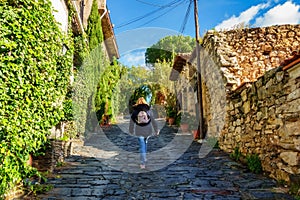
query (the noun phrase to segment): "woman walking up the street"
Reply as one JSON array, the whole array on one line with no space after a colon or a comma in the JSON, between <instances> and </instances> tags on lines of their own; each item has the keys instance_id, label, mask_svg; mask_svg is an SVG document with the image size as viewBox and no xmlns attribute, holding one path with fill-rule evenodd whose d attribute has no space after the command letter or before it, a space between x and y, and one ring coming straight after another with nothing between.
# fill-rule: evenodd
<instances>
[{"instance_id":1,"label":"woman walking up the street","mask_svg":"<svg viewBox=\"0 0 300 200\"><path fill-rule=\"evenodd\" d=\"M135 105L133 107L133 111L131 116L129 128L129 132L130 134L138 136L139 145L140 149L140 168L145 170L146 164L147 142L148 138L153 135L153 128L155 132L155 135L158 135L159 133L158 127L156 122L150 109L150 107L146 101L143 97L140 97L137 101Z\"/></svg>"}]
</instances>

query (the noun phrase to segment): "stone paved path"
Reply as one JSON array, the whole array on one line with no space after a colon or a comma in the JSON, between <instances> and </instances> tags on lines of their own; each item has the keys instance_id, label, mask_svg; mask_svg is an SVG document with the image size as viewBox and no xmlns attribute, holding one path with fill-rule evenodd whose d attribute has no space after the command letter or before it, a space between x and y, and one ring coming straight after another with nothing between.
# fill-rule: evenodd
<instances>
[{"instance_id":1,"label":"stone paved path","mask_svg":"<svg viewBox=\"0 0 300 200\"><path fill-rule=\"evenodd\" d=\"M83 200L110 199L114 200L119 199L153 199L157 200L162 199L220 199L218 200L227 199L231 200L246 199L282 199L287 200L293 198L276 188L276 182L261 175L252 174L243 166L231 160L228 155L217 149L213 149L206 157L199 158L200 143L191 140L192 135L186 134L182 134L175 129L167 126L163 126L159 137L150 137L148 144L148 148L149 152L147 169L143 170L139 169L138 146L137 139L125 133L127 128L127 123L116 125L104 129L98 133L88 134L84 146L74 149L75 154L67 159L68 167L58 171L56 178L51 178L47 182L54 185L54 189L43 195L41 195L37 198L52 200ZM185 141L190 141L191 144L187 148L181 147L186 145Z\"/></svg>"}]
</instances>

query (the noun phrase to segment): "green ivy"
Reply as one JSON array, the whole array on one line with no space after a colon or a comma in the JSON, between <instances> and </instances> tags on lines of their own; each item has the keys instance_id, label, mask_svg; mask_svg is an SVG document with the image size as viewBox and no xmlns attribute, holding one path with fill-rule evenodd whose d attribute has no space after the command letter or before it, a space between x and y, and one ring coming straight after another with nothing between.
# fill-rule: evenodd
<instances>
[{"instance_id":1,"label":"green ivy","mask_svg":"<svg viewBox=\"0 0 300 200\"><path fill-rule=\"evenodd\" d=\"M101 21L98 10L98 5L96 0L94 0L92 6L91 13L88 20L87 35L89 42L89 46L90 52L89 56L85 58L80 72L82 75L78 77L77 81L84 83L85 86L80 86L76 88L75 92L85 93L86 101L80 101L85 98L77 98L76 100L79 104L75 105L85 109L80 109L86 111L86 116L83 112L77 115L77 119L80 119L81 124L79 124L82 130L93 130L95 125L99 122L104 114L113 117L116 109L118 109L118 98L116 92L122 69L115 60L110 66L110 62L103 51L103 39L104 41L102 30ZM97 120L95 117L97 114ZM78 96L83 96L83 94Z\"/></svg>"},{"instance_id":2,"label":"green ivy","mask_svg":"<svg viewBox=\"0 0 300 200\"><path fill-rule=\"evenodd\" d=\"M125 71L124 67L119 66L117 62L112 63L114 64L108 66L107 68L102 71L100 81L97 88L97 93L95 97L95 108L97 117L100 122L101 120L103 115L106 115L111 117L109 118L114 118L116 114L116 112L118 112L119 107L117 99L119 89L118 85L120 81L122 75Z\"/></svg>"},{"instance_id":3,"label":"green ivy","mask_svg":"<svg viewBox=\"0 0 300 200\"><path fill-rule=\"evenodd\" d=\"M89 38L89 44L90 50L92 50L98 47L103 41L103 35L102 30L101 21L98 10L98 2L97 0L93 0L92 9L91 8L91 13L88 20L87 34Z\"/></svg>"},{"instance_id":4,"label":"green ivy","mask_svg":"<svg viewBox=\"0 0 300 200\"><path fill-rule=\"evenodd\" d=\"M97 86L100 80L101 74L109 64L109 63L100 45L91 51L83 60L82 65L79 69L75 76L75 80L72 91L72 95L73 117L76 122L76 126L78 130L78 133L82 134L85 133L87 128L89 129L93 124L89 124L94 120L92 117L95 110L95 102L94 100L97 89Z\"/></svg>"},{"instance_id":5,"label":"green ivy","mask_svg":"<svg viewBox=\"0 0 300 200\"><path fill-rule=\"evenodd\" d=\"M63 108L63 102L69 82L70 71L72 64L71 52L67 52L64 56L62 50L63 44L69 45L67 36L63 35L58 27L52 14L51 2L47 0L17 0L13 1L2 0L0 4L0 103L0 196L3 196L7 190L13 187L27 177L36 172L27 163L30 154L34 154L46 143L50 128L57 124L64 115Z\"/></svg>"},{"instance_id":6,"label":"green ivy","mask_svg":"<svg viewBox=\"0 0 300 200\"><path fill-rule=\"evenodd\" d=\"M239 161L242 156L242 154L239 148L240 147L235 147L233 152L230 154L230 158L231 158L236 161Z\"/></svg>"},{"instance_id":7,"label":"green ivy","mask_svg":"<svg viewBox=\"0 0 300 200\"><path fill-rule=\"evenodd\" d=\"M85 97L89 94L90 90L85 89L93 86L86 86L87 82L85 78L85 74L92 73L91 71L92 65L84 64L86 59L89 54L89 50L86 41L85 35L79 35L73 37L74 55L73 59L74 73L74 81L75 83L69 86L66 98L64 102L64 118L61 120L69 122L66 128L66 132L65 134L70 136L70 139L80 135L84 132L84 130L81 125L81 123L75 123L79 121L85 123L86 117L86 112L80 108L85 108L86 104ZM73 13L70 13L71 18L72 17ZM70 7L71 12L73 7Z\"/></svg>"},{"instance_id":8,"label":"green ivy","mask_svg":"<svg viewBox=\"0 0 300 200\"><path fill-rule=\"evenodd\" d=\"M74 37L74 57L73 64L76 70L76 71L80 70L82 65L83 65L84 59L88 57L89 51L89 49L86 42L86 36L82 35L79 35Z\"/></svg>"},{"instance_id":9,"label":"green ivy","mask_svg":"<svg viewBox=\"0 0 300 200\"><path fill-rule=\"evenodd\" d=\"M79 136L84 134L87 128L91 127L90 123L93 110L94 110L94 103L93 99L96 91L99 80L101 68L109 64L106 59L101 45L96 46L103 40L103 36L101 28L101 22L97 8L97 1L94 1L92 7L91 13L88 20L88 27L87 34L83 33L83 34L74 36L74 57L73 61L74 69L74 84L69 88L68 95L64 103L65 121L69 121L71 135L75 135ZM71 12L70 17L74 17L74 10L69 2L69 8ZM94 37L98 37L95 40Z\"/></svg>"}]
</instances>

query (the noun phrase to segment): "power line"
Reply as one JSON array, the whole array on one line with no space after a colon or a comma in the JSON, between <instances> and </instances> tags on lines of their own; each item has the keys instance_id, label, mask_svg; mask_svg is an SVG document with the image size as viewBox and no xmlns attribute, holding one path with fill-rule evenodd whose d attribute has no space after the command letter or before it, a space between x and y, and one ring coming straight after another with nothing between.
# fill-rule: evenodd
<instances>
[{"instance_id":1,"label":"power line","mask_svg":"<svg viewBox=\"0 0 300 200\"><path fill-rule=\"evenodd\" d=\"M186 26L190 13L192 2L192 0L190 0L190 2L186 12L185 17L182 24L179 32L182 33L184 32Z\"/></svg>"},{"instance_id":2,"label":"power line","mask_svg":"<svg viewBox=\"0 0 300 200\"><path fill-rule=\"evenodd\" d=\"M135 0L137 1L144 4L157 7L164 7L162 5L154 4L150 3L140 0Z\"/></svg>"},{"instance_id":3,"label":"power line","mask_svg":"<svg viewBox=\"0 0 300 200\"><path fill-rule=\"evenodd\" d=\"M168 13L176 8L181 4L184 2L182 2L178 3L177 5L175 5L165 12L158 16L148 21L141 25L139 26L143 26L150 23L155 20L159 18Z\"/></svg>"},{"instance_id":4,"label":"power line","mask_svg":"<svg viewBox=\"0 0 300 200\"><path fill-rule=\"evenodd\" d=\"M174 6L176 4L181 1L186 1L184 0L175 0L155 10L138 17L130 20L121 24L120 25L115 27L115 29L123 27L136 22L141 20L154 14L166 8Z\"/></svg>"},{"instance_id":5,"label":"power line","mask_svg":"<svg viewBox=\"0 0 300 200\"><path fill-rule=\"evenodd\" d=\"M157 12L158 12L168 7L170 7L177 3L178 2L182 1L180 0L175 0L173 1L168 4L164 5L160 8L145 14L136 18L129 20L129 21L122 24L116 27L116 29L133 23L141 20L156 13Z\"/></svg>"}]
</instances>

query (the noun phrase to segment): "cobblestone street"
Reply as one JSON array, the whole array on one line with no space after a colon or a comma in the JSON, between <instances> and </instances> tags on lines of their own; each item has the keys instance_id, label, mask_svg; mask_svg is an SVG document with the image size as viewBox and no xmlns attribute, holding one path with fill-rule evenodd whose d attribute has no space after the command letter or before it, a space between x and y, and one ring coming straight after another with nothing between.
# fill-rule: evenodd
<instances>
[{"instance_id":1,"label":"cobblestone street","mask_svg":"<svg viewBox=\"0 0 300 200\"><path fill-rule=\"evenodd\" d=\"M67 166L57 171L56 177L48 180L48 184L53 184L54 188L46 194L41 195L37 198L52 200L69 200L74 199L78 200L93 199L206 199L228 199L232 200L245 199L283 199L285 200L294 198L285 194L277 186L275 181L264 176L251 173L246 167L232 160L229 156L218 149L214 149L202 158L199 157L200 143L193 141L191 134L180 134L176 128L162 125L162 129L159 137L151 137L148 142L148 161L146 169L139 169L138 144L137 138L126 134L126 123L122 124L107 127L100 131L86 136L86 140L84 146L73 149L73 155L66 159ZM191 144L185 149L185 141L190 141Z\"/></svg>"}]
</instances>

